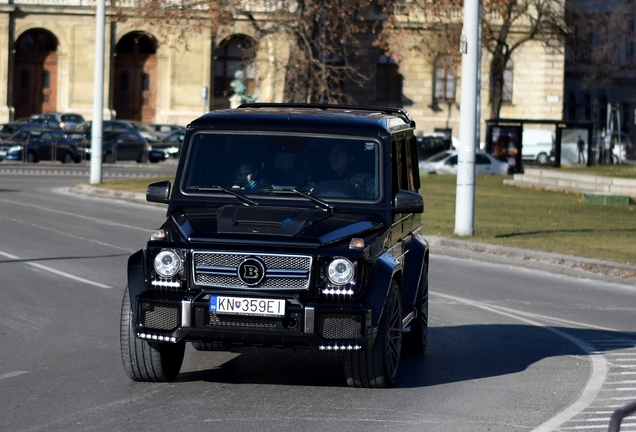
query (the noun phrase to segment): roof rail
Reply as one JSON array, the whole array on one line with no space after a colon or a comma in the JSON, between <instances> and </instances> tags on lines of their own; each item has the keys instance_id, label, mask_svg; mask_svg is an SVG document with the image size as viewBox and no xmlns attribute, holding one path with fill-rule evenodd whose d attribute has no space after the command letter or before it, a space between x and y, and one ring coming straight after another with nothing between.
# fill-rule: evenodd
<instances>
[{"instance_id":1,"label":"roof rail","mask_svg":"<svg viewBox=\"0 0 636 432\"><path fill-rule=\"evenodd\" d=\"M390 107L369 106L349 105L324 104L308 103L309 104L302 103L245 103L237 107L240 108L311 108L325 110L334 109L356 110L374 112L381 112L387 114L397 115L414 127L415 126L414 122L406 110L400 108Z\"/></svg>"}]
</instances>

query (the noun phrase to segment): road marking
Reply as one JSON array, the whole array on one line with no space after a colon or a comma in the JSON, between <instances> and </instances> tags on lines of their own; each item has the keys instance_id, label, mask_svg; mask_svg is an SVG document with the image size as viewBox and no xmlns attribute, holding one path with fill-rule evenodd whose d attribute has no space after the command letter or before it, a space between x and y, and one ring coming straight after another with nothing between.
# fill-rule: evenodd
<instances>
[{"instance_id":1,"label":"road marking","mask_svg":"<svg viewBox=\"0 0 636 432\"><path fill-rule=\"evenodd\" d=\"M0 374L0 379L10 378L18 376L24 374L31 372L29 371L16 371L8 373L1 375Z\"/></svg>"},{"instance_id":2,"label":"road marking","mask_svg":"<svg viewBox=\"0 0 636 432\"><path fill-rule=\"evenodd\" d=\"M578 400L573 403L562 411L536 428L531 432L549 432L553 431L582 411L593 403L601 388L607 375L608 369L607 362L604 356L596 351L591 345L584 341L555 328L551 327L530 319L521 317L521 315L538 317L551 319L555 321L566 321L549 317L545 317L500 306L489 305L476 301L439 293L431 293L435 295L471 306L479 308L542 328L558 335L568 340L581 348L590 358L592 365L592 372L590 377ZM583 327L591 327L580 323L575 323ZM574 324L574 322L568 321L569 323Z\"/></svg>"},{"instance_id":3,"label":"road marking","mask_svg":"<svg viewBox=\"0 0 636 432\"><path fill-rule=\"evenodd\" d=\"M96 282L86 279L64 272L36 263L27 261L22 261L26 264L30 265L39 269L47 271L67 278L92 285L102 288L108 289L112 289L113 287ZM20 258L14 255L0 251L0 255L4 256L10 259L16 260L20 260Z\"/></svg>"},{"instance_id":4,"label":"road marking","mask_svg":"<svg viewBox=\"0 0 636 432\"><path fill-rule=\"evenodd\" d=\"M15 205L19 205L34 208L46 212L64 215L78 218L88 220L110 226L138 230L146 232L150 231L149 229L145 228L118 223L106 220L82 215L78 215L77 213L67 212L52 209L45 207L32 204L4 199L0 199L0 202L3 202Z\"/></svg>"}]
</instances>

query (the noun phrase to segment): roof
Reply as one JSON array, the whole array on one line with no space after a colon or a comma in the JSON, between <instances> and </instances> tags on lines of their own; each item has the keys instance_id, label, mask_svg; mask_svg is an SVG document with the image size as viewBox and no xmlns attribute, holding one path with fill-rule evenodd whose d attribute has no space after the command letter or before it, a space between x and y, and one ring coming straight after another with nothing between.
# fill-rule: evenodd
<instances>
[{"instance_id":1,"label":"roof","mask_svg":"<svg viewBox=\"0 0 636 432\"><path fill-rule=\"evenodd\" d=\"M237 108L215 111L206 114L193 121L188 127L195 128L205 128L213 125L216 129L268 130L281 130L303 132L314 132L319 131L349 134L360 134L377 133L379 129L389 132L415 128L415 123L405 110L396 108L314 104L266 104L256 103L242 105Z\"/></svg>"}]
</instances>

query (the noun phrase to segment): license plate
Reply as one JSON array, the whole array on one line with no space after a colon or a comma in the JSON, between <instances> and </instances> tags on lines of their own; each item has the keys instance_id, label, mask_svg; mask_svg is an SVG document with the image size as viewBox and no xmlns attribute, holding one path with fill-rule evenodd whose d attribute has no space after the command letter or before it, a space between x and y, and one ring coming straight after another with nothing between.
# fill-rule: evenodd
<instances>
[{"instance_id":1,"label":"license plate","mask_svg":"<svg viewBox=\"0 0 636 432\"><path fill-rule=\"evenodd\" d=\"M7 151L5 150L0 150L0 156L5 156L7 155Z\"/></svg>"},{"instance_id":2,"label":"license plate","mask_svg":"<svg viewBox=\"0 0 636 432\"><path fill-rule=\"evenodd\" d=\"M240 297L210 296L209 303L209 311L214 313L223 314L260 316L285 317L285 300L248 298Z\"/></svg>"}]
</instances>

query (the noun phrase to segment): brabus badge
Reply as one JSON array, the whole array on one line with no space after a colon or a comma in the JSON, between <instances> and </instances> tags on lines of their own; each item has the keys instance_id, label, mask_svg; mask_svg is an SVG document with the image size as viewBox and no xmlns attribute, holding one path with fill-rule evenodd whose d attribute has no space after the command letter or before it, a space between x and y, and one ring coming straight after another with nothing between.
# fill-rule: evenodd
<instances>
[{"instance_id":1,"label":"brabus badge","mask_svg":"<svg viewBox=\"0 0 636 432\"><path fill-rule=\"evenodd\" d=\"M245 285L250 286L256 286L260 284L263 280L265 276L266 270L264 263L260 260L254 257L250 257L243 260L239 265L237 271L238 277Z\"/></svg>"}]
</instances>

